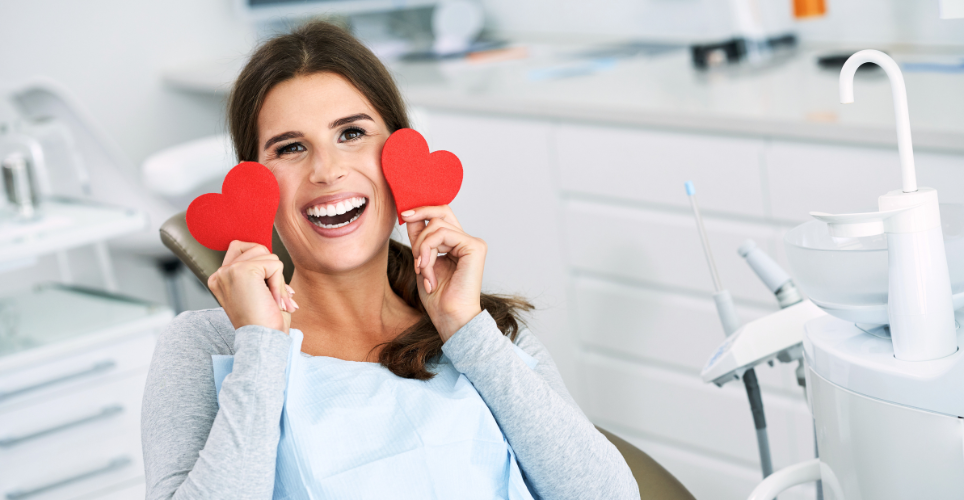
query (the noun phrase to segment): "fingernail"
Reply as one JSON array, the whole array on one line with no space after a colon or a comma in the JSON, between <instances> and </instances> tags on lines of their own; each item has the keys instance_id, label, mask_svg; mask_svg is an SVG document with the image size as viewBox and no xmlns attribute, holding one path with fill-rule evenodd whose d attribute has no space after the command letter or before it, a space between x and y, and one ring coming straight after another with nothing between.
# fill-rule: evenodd
<instances>
[{"instance_id":1,"label":"fingernail","mask_svg":"<svg viewBox=\"0 0 964 500\"><path fill-rule=\"evenodd\" d=\"M423 281L426 292L426 293L431 294L432 290L431 284L427 278Z\"/></svg>"},{"instance_id":2,"label":"fingernail","mask_svg":"<svg viewBox=\"0 0 964 500\"><path fill-rule=\"evenodd\" d=\"M290 301L293 306L295 310L299 309L300 307L297 303L293 298L289 298L288 300Z\"/></svg>"},{"instance_id":3,"label":"fingernail","mask_svg":"<svg viewBox=\"0 0 964 500\"><path fill-rule=\"evenodd\" d=\"M293 288L286 284L285 287L290 295L294 295L295 294L295 290Z\"/></svg>"},{"instance_id":4,"label":"fingernail","mask_svg":"<svg viewBox=\"0 0 964 500\"><path fill-rule=\"evenodd\" d=\"M287 310L283 300L279 300L279 305L281 310L287 312Z\"/></svg>"},{"instance_id":5,"label":"fingernail","mask_svg":"<svg viewBox=\"0 0 964 500\"><path fill-rule=\"evenodd\" d=\"M415 211L413 210L408 210L401 213L402 218L403 217L407 217L415 214Z\"/></svg>"},{"instance_id":6,"label":"fingernail","mask_svg":"<svg viewBox=\"0 0 964 500\"><path fill-rule=\"evenodd\" d=\"M415 266L417 267L415 268L419 268L420 266L421 257L419 256L416 260Z\"/></svg>"}]
</instances>

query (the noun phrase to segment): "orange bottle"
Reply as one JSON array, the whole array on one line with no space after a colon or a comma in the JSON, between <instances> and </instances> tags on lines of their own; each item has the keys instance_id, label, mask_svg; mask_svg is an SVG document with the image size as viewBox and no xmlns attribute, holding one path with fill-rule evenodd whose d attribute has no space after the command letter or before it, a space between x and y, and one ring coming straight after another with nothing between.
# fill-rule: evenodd
<instances>
[{"instance_id":1,"label":"orange bottle","mask_svg":"<svg viewBox=\"0 0 964 500\"><path fill-rule=\"evenodd\" d=\"M798 19L824 16L826 13L826 5L825 0L794 0L794 16Z\"/></svg>"}]
</instances>

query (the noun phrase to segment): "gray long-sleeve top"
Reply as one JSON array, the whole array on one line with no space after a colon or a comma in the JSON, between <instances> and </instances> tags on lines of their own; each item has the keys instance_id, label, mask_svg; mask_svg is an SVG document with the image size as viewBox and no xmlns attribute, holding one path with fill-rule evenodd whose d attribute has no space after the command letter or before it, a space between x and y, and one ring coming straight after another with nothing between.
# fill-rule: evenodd
<instances>
[{"instance_id":1,"label":"gray long-sleeve top","mask_svg":"<svg viewBox=\"0 0 964 500\"><path fill-rule=\"evenodd\" d=\"M142 410L142 436L148 499L271 499L285 387L285 369L292 339L283 332L259 326L246 326L235 330L222 308L180 314L159 338L148 376ZM527 330L520 331L515 344L539 362L533 371L525 364L485 310L453 335L443 346L443 351L459 372L466 374L490 409L514 451L533 495L542 499L640 499L635 478L617 449L592 425L569 394L546 348ZM233 371L222 383L219 406L213 378L213 354L234 355Z\"/></svg>"}]
</instances>

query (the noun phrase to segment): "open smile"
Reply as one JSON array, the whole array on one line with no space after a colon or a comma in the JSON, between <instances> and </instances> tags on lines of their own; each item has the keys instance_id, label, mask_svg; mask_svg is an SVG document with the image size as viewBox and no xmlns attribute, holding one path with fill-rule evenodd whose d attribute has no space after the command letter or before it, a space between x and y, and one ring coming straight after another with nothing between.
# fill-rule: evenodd
<instances>
[{"instance_id":1,"label":"open smile","mask_svg":"<svg viewBox=\"0 0 964 500\"><path fill-rule=\"evenodd\" d=\"M357 221L368 206L368 199L364 197L353 197L344 200L340 200L336 203L319 204L307 208L305 212L309 221L316 226L323 229L338 229L349 225Z\"/></svg>"}]
</instances>

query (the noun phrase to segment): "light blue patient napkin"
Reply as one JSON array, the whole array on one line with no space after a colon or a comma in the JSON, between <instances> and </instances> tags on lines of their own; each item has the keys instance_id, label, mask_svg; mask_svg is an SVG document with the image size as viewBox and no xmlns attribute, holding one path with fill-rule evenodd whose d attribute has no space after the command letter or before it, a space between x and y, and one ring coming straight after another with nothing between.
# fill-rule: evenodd
<instances>
[{"instance_id":1,"label":"light blue patient napkin","mask_svg":"<svg viewBox=\"0 0 964 500\"><path fill-rule=\"evenodd\" d=\"M347 361L322 356L314 357L301 354L302 332L292 328L290 332L293 341L288 363L285 402L282 414L274 499L358 499L381 498L424 500L443 499L532 500L512 450L492 414L470 381L444 356L429 368L437 375L428 382L398 377L379 364ZM217 391L225 377L232 371L232 356L212 356ZM516 353L532 369L539 362L513 344Z\"/></svg>"}]
</instances>

